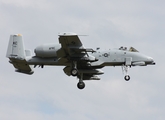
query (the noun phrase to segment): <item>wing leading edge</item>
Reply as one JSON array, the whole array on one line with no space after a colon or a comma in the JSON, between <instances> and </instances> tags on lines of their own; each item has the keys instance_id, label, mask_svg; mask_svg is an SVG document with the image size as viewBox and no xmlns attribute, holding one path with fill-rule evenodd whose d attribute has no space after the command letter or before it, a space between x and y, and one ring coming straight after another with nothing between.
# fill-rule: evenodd
<instances>
[{"instance_id":1,"label":"wing leading edge","mask_svg":"<svg viewBox=\"0 0 165 120\"><path fill-rule=\"evenodd\" d=\"M61 44L61 48L58 52L57 50L57 54L58 58L67 58L69 60L77 60L75 61L81 60L79 61L83 60L87 61L88 59L90 62L90 59L93 60L92 57L89 57L88 52L96 52L93 49L89 48L87 48L87 49L83 47L83 45L80 40L77 34L73 33L62 33L64 34L60 34L59 37L59 43Z\"/></svg>"}]
</instances>

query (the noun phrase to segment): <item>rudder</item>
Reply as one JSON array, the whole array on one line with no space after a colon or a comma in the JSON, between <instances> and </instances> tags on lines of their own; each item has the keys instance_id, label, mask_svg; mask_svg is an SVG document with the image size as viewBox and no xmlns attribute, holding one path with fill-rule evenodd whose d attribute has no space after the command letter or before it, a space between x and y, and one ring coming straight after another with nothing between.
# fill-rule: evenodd
<instances>
[{"instance_id":1,"label":"rudder","mask_svg":"<svg viewBox=\"0 0 165 120\"><path fill-rule=\"evenodd\" d=\"M28 74L33 74L32 66L27 63L26 59L26 55L27 53L30 54L28 50L25 50L24 45L23 38L22 40L22 35L18 34L14 35L10 35L10 37L7 51L6 56L6 57L10 59L10 61L9 62L17 69L14 71Z\"/></svg>"},{"instance_id":2,"label":"rudder","mask_svg":"<svg viewBox=\"0 0 165 120\"><path fill-rule=\"evenodd\" d=\"M25 55L24 44L22 39L22 35L18 34L16 35L10 35L10 36L7 52L6 57L10 58L14 58L12 57L20 59L25 59Z\"/></svg>"}]
</instances>

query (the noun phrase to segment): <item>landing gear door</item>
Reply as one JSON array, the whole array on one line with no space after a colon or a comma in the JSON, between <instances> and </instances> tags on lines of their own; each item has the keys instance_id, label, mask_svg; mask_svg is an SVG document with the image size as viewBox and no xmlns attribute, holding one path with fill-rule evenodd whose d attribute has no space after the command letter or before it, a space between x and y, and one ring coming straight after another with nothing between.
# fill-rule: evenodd
<instances>
[{"instance_id":1,"label":"landing gear door","mask_svg":"<svg viewBox=\"0 0 165 120\"><path fill-rule=\"evenodd\" d=\"M132 61L132 57L126 57L125 60L125 64L126 66L130 66Z\"/></svg>"}]
</instances>

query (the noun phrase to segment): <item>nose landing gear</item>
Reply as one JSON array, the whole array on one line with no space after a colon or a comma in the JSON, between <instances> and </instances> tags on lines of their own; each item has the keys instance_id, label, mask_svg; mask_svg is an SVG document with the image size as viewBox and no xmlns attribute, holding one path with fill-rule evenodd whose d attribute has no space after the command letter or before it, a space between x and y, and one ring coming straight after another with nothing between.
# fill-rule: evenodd
<instances>
[{"instance_id":1,"label":"nose landing gear","mask_svg":"<svg viewBox=\"0 0 165 120\"><path fill-rule=\"evenodd\" d=\"M130 76L128 75L127 75L123 78L127 81L131 80L130 79Z\"/></svg>"},{"instance_id":2,"label":"nose landing gear","mask_svg":"<svg viewBox=\"0 0 165 120\"><path fill-rule=\"evenodd\" d=\"M130 79L130 75L129 77L128 72L130 66L127 66L123 65L122 67L123 75L125 72L125 77L123 78L127 81L131 80Z\"/></svg>"}]
</instances>

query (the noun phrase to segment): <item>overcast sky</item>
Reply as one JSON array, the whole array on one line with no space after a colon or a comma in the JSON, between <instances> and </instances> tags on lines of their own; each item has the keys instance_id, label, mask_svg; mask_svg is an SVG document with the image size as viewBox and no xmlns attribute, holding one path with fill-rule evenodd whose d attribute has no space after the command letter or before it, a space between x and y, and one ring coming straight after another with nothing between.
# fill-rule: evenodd
<instances>
[{"instance_id":1,"label":"overcast sky","mask_svg":"<svg viewBox=\"0 0 165 120\"><path fill-rule=\"evenodd\" d=\"M34 0L0 0L0 52L1 58L0 67L0 120L85 120L165 120L165 47L165 0L80 0ZM22 33L26 48L29 49L34 50L36 46L45 43L58 43L58 33L67 31L68 32L74 32L80 35L89 35L80 37L84 46L94 48L99 47L102 49L117 48L121 46L133 46L141 52L154 58L154 59L157 64L154 66L140 67L132 67L129 72L131 79L128 83L123 78L121 67L107 67L103 69L105 74L100 76L102 80L98 81L86 81L86 86L84 90L77 89L77 84L78 80L76 78L65 75L63 71L63 67L55 67L35 68L35 73L31 76L14 72L14 69L12 65L8 63L8 59L5 57L10 34Z\"/></svg>"}]
</instances>

